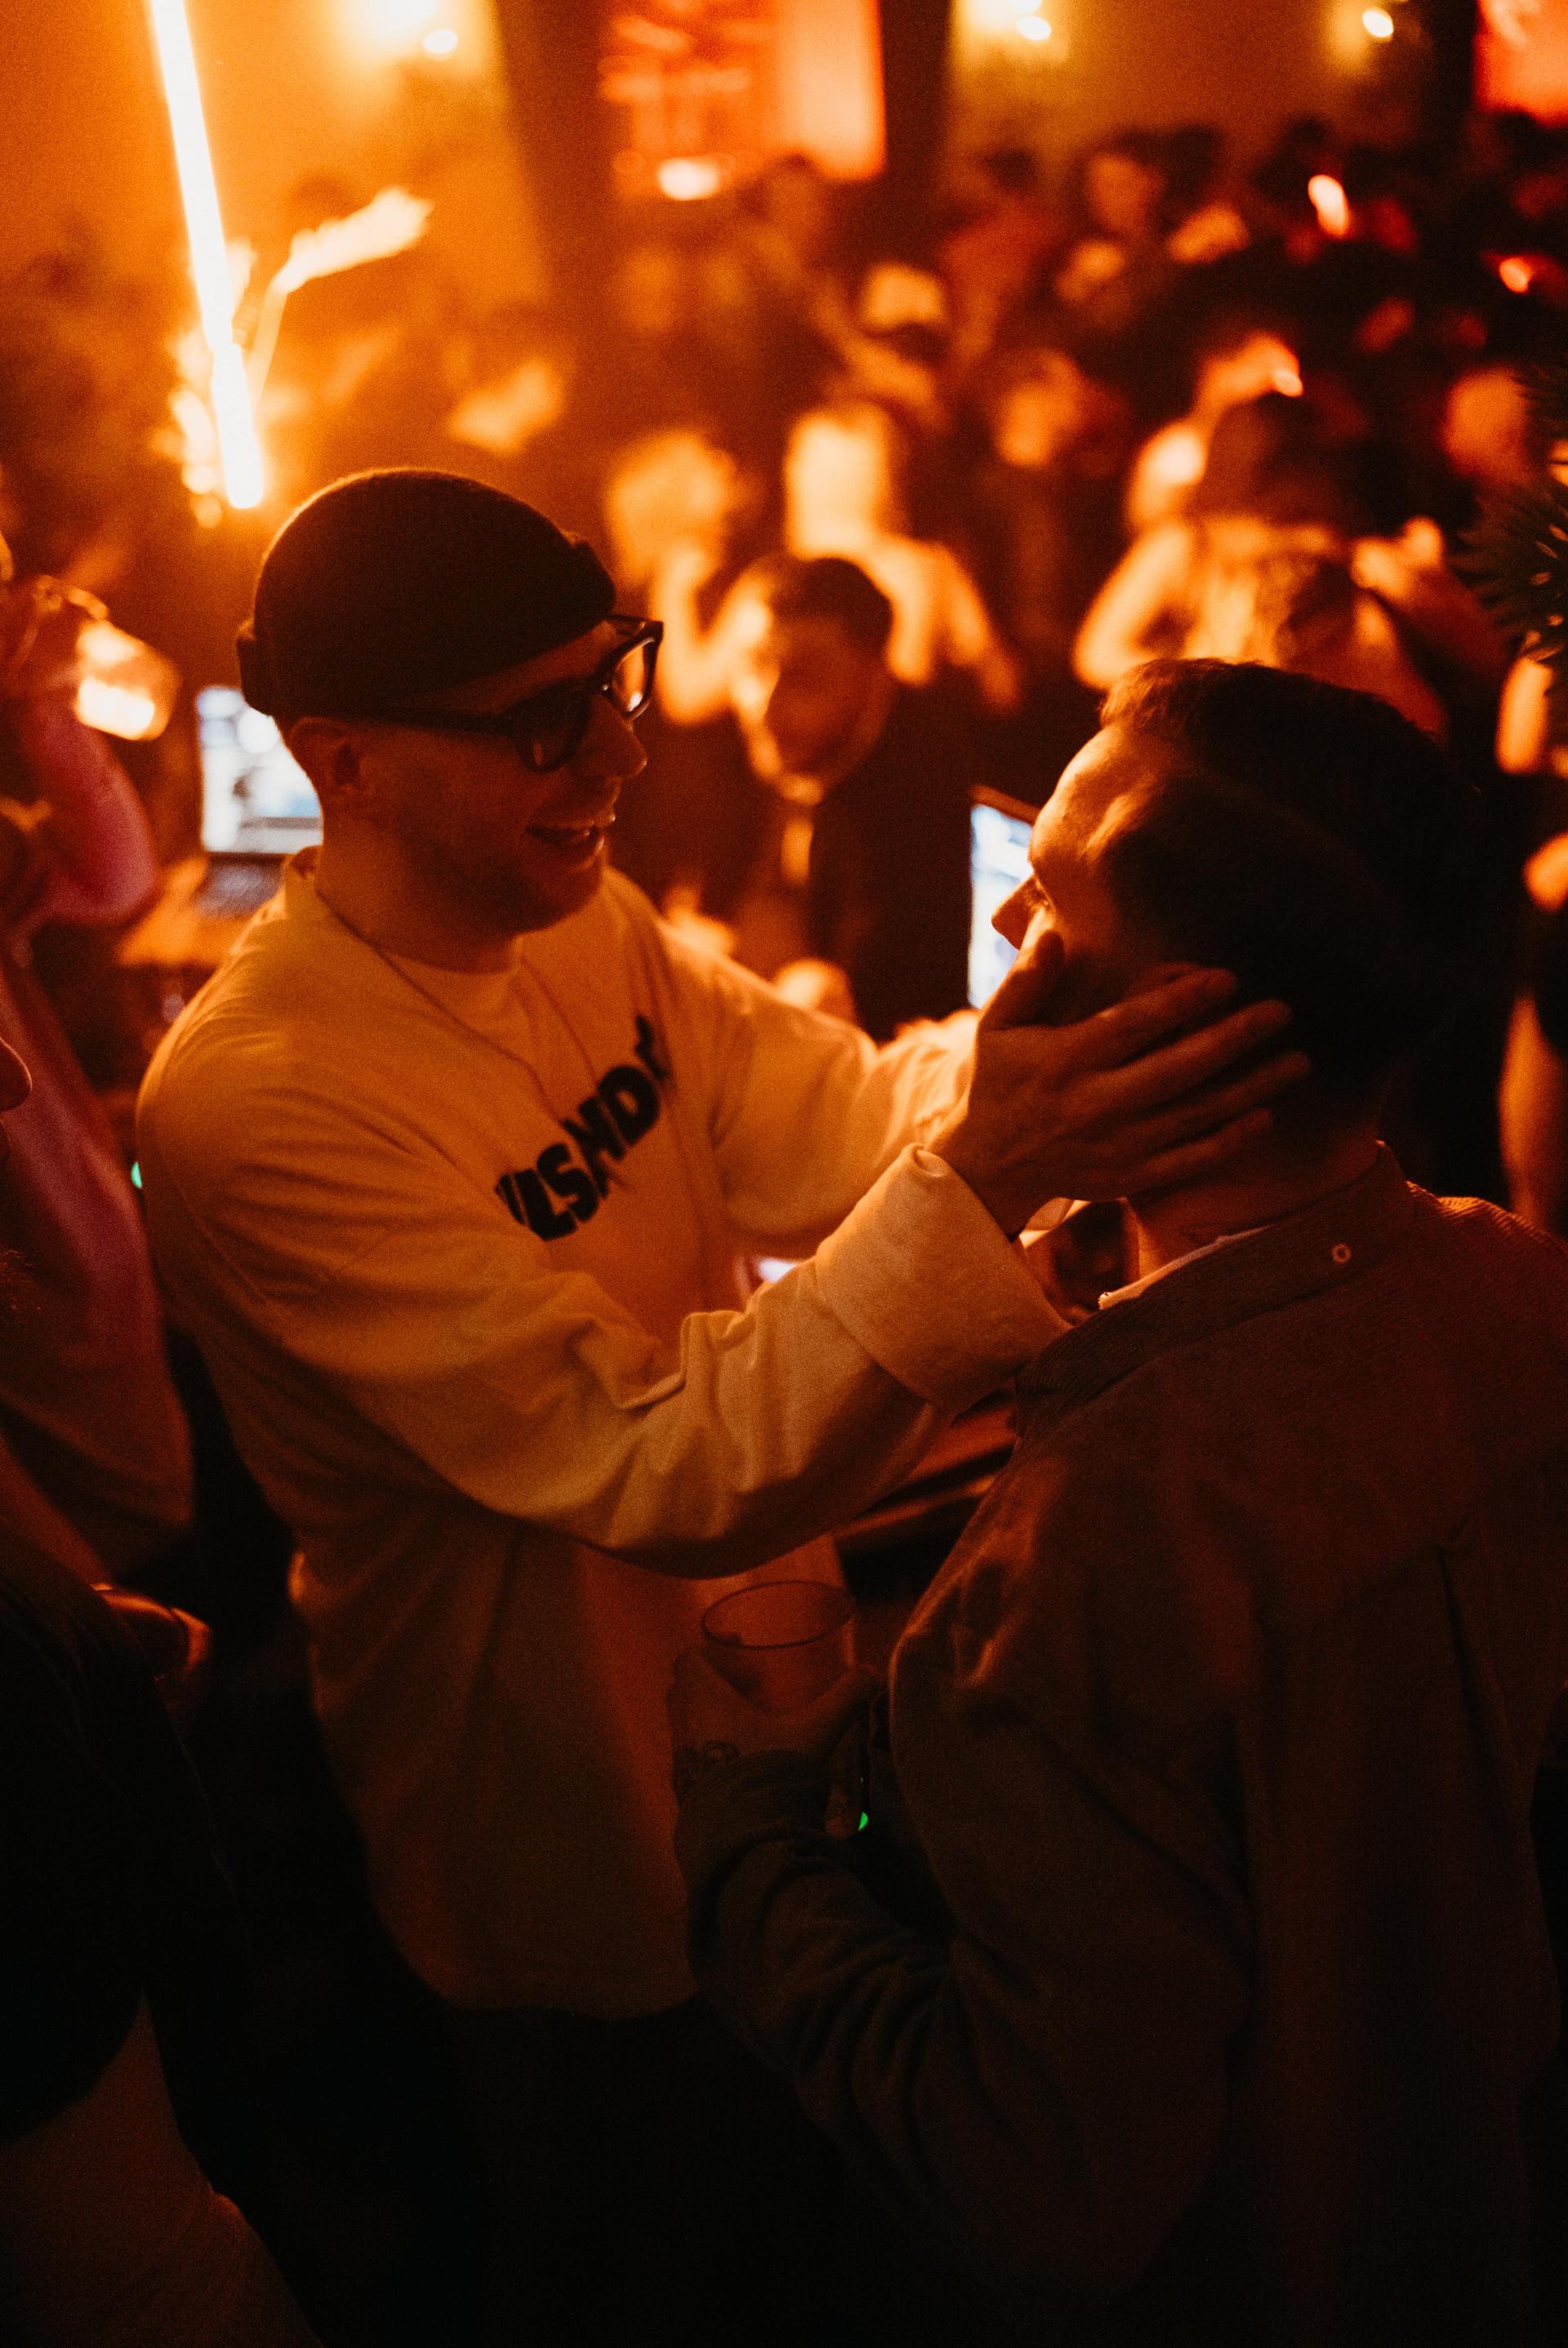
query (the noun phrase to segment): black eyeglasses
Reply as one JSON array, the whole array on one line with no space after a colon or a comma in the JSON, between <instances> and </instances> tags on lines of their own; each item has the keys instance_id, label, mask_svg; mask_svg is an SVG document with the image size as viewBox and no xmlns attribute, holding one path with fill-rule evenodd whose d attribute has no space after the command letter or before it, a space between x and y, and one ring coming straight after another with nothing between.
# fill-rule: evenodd
<instances>
[{"instance_id":1,"label":"black eyeglasses","mask_svg":"<svg viewBox=\"0 0 1568 2348\"><path fill-rule=\"evenodd\" d=\"M502 709L488 713L392 708L376 712L377 721L442 732L493 736L507 738L531 772L547 774L566 765L579 750L590 725L594 699L602 695L624 718L636 720L651 700L663 623L613 613L613 623L630 630L590 675L552 684Z\"/></svg>"}]
</instances>

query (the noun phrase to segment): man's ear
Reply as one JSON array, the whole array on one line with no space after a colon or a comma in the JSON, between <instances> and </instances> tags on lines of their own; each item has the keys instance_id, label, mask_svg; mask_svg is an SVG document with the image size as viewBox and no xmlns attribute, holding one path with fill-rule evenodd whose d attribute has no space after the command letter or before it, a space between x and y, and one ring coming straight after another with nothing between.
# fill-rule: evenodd
<instances>
[{"instance_id":1,"label":"man's ear","mask_svg":"<svg viewBox=\"0 0 1568 2348\"><path fill-rule=\"evenodd\" d=\"M364 744L355 731L341 721L326 716L309 716L297 719L284 730L285 746L309 778L325 811L366 812L374 793L374 780L364 756Z\"/></svg>"}]
</instances>

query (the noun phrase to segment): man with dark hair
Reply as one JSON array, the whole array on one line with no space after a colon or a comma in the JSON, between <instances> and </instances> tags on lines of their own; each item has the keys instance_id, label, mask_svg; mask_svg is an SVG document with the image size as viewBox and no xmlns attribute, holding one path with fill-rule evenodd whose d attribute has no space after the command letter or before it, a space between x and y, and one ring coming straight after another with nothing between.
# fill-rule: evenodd
<instances>
[{"instance_id":1,"label":"man with dark hair","mask_svg":"<svg viewBox=\"0 0 1568 2348\"><path fill-rule=\"evenodd\" d=\"M778 797L736 924L739 953L769 974L802 957L841 973L852 1013L878 1042L914 1019L942 1017L965 1004L969 909L968 834L973 732L941 689L900 685L884 657L894 618L890 601L858 565L842 558L777 556L756 564L748 577L759 618L738 654L728 694L754 772Z\"/></svg>"},{"instance_id":2,"label":"man with dark hair","mask_svg":"<svg viewBox=\"0 0 1568 2348\"><path fill-rule=\"evenodd\" d=\"M1381 701L1250 665L1196 661L1150 663L1129 672L1105 698L1101 723L1163 747L1176 763L1175 781L1145 796L1134 819L1104 841L1104 878L1128 920L1181 960L1217 960L1236 972L1243 992L1291 1004L1293 1041L1312 1059L1313 1077L1293 1106L1293 1116L1317 1115L1331 1098L1364 1107L1380 1099L1394 1065L1425 1038L1461 984L1477 912L1485 845L1480 799L1424 735Z\"/></svg>"},{"instance_id":3,"label":"man with dark hair","mask_svg":"<svg viewBox=\"0 0 1568 2348\"><path fill-rule=\"evenodd\" d=\"M791 2337L793 2253L747 2162L759 2099L693 1993L661 1720L669 1663L732 1579L823 1535L904 1472L944 1416L992 1389L1059 1325L985 1199L923 1142L965 1153L972 1113L997 1088L1011 1101L1013 1187L1048 1196L1123 1189L1130 1166L1178 1172L1245 1141L1293 1062L1177 1100L1277 1028L1283 1011L1256 1006L1150 1054L1153 1040L1212 1016L1232 982L1198 973L1078 1031L1034 1028L971 1082L965 1050L932 1030L881 1053L849 1026L789 1007L742 970L683 944L604 860L618 795L644 763L632 726L649 692L658 626L615 611L613 583L593 553L519 500L456 476L397 470L335 483L289 520L266 555L239 653L247 699L275 715L323 802L320 853L292 861L282 891L160 1050L139 1104L139 1148L153 1245L178 1313L207 1357L242 1449L302 1547L294 1581L328 1751L365 1838L375 1900L408 1962L442 1999L499 2187L497 2326L504 2337L699 2341L747 2272L777 2337ZM812 1258L748 1302L738 1269L746 1252ZM837 1574L820 1546L804 1570Z\"/></svg>"},{"instance_id":4,"label":"man with dark hair","mask_svg":"<svg viewBox=\"0 0 1568 2348\"><path fill-rule=\"evenodd\" d=\"M898 1801L873 1776L862 1861L823 1836L823 1760L857 1699L853 1676L794 1719L763 1719L689 1654L671 1693L697 1976L872 2187L966 2269L1055 2312L1054 2339L1244 2343L1524 2343L1561 2337L1565 2304L1546 2271L1562 2237L1557 1991L1529 1835L1530 1793L1568 1660L1568 1266L1560 1249L1490 1207L1415 1190L1377 1140L1379 1095L1399 1056L1432 1030L1461 963L1477 826L1470 798L1425 739L1378 702L1302 677L1218 664L1152 664L1119 690L1035 827L1031 875L996 920L1056 980L1045 1016L1092 1014L1194 953L1231 955L1246 988L1278 988L1314 1066L1258 1143L1216 1176L1129 1197L1124 1281L1020 1377L1017 1453L911 1622L892 1666L891 1766L930 1880L878 1872L877 1826ZM985 1135L985 1194L1004 1223L1016 1216L1001 1135Z\"/></svg>"}]
</instances>

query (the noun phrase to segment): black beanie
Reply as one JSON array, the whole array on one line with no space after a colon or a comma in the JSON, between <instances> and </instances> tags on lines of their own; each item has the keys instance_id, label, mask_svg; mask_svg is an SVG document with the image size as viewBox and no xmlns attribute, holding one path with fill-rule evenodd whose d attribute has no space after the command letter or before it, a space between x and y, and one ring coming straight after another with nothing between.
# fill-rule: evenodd
<instances>
[{"instance_id":1,"label":"black beanie","mask_svg":"<svg viewBox=\"0 0 1568 2348\"><path fill-rule=\"evenodd\" d=\"M614 583L593 552L524 502L472 479L432 470L390 469L352 475L318 492L285 522L263 559L252 619L239 631L238 652L244 698L264 713L366 716L439 689L467 683L557 648L598 625L614 609Z\"/></svg>"}]
</instances>

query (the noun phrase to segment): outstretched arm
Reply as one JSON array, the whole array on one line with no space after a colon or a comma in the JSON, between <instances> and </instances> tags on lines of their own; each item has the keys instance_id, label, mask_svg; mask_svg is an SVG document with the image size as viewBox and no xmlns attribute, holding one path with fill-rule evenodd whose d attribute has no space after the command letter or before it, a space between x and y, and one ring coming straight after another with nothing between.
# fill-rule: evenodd
<instances>
[{"instance_id":1,"label":"outstretched arm","mask_svg":"<svg viewBox=\"0 0 1568 2348\"><path fill-rule=\"evenodd\" d=\"M1082 623L1074 649L1073 664L1079 678L1093 688L1108 689L1129 669L1151 657L1162 647L1156 631L1177 603L1191 559L1191 535L1186 525L1171 521L1149 530L1134 541L1097 596Z\"/></svg>"},{"instance_id":2,"label":"outstretched arm","mask_svg":"<svg viewBox=\"0 0 1568 2348\"><path fill-rule=\"evenodd\" d=\"M124 769L103 736L81 724L63 696L38 696L13 702L8 712L18 748L40 795L28 828L41 868L28 911L28 928L47 920L108 925L129 919L144 905L158 885L158 868L144 811Z\"/></svg>"}]
</instances>

